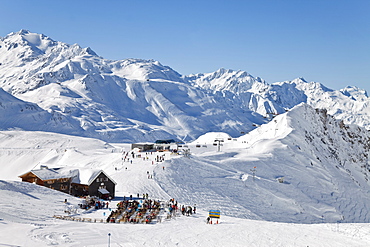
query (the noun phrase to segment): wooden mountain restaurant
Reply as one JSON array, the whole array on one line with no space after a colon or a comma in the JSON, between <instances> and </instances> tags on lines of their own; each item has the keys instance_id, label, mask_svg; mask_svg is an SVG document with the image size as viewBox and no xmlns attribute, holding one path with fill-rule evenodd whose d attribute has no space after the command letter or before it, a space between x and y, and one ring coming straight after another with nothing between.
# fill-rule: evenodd
<instances>
[{"instance_id":1,"label":"wooden mountain restaurant","mask_svg":"<svg viewBox=\"0 0 370 247\"><path fill-rule=\"evenodd\" d=\"M67 167L59 168L49 168L46 166L41 166L40 169L32 170L24 174L19 176L24 182L34 183L43 186L76 196L96 196L103 199L115 198L115 188L116 182L111 178L102 170L83 168L71 168Z\"/></svg>"}]
</instances>

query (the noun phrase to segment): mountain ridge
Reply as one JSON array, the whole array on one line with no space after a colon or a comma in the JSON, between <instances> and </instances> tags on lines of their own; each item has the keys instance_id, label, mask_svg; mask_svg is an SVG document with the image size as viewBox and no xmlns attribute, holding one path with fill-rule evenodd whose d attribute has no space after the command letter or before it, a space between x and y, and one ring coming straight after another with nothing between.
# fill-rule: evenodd
<instances>
[{"instance_id":1,"label":"mountain ridge","mask_svg":"<svg viewBox=\"0 0 370 247\"><path fill-rule=\"evenodd\" d=\"M196 140L189 146L194 154L191 159L171 162L171 173L157 178L167 192L177 198L184 198L197 204L211 208L215 202L221 200L219 208L225 215L235 215L242 218L283 222L306 223L335 222L368 222L370 215L365 209L369 203L369 181L370 169L368 162L370 134L366 129L355 125L347 125L329 115L325 109L315 109L305 103L301 103L289 111L274 118L274 120L238 138L229 138L223 136L224 141L221 152L212 153L209 149L215 139L221 138L222 133L208 133ZM190 196L188 192L194 188L194 181L201 181L196 191L207 191L207 195L201 196L196 192ZM185 172L191 170L190 175ZM176 185L171 182L176 181Z\"/></svg>"},{"instance_id":2,"label":"mountain ridge","mask_svg":"<svg viewBox=\"0 0 370 247\"><path fill-rule=\"evenodd\" d=\"M209 131L217 131L226 132L232 136L237 137L270 120L275 116L288 110L300 103L305 102L316 108L327 108L330 114L347 122L368 127L370 118L369 100L365 91L354 87L349 87L340 91L332 90L317 82L308 82L301 78L294 80L269 84L259 77L255 77L244 71L236 71L229 69L220 69L212 73L182 75L157 61L140 59L108 60L99 56L89 48L82 48L77 44L69 45L52 39L44 35L33 33L27 30L22 30L0 39L0 87L18 99L36 104L46 112L59 115L64 121L63 125L72 128L60 128L58 133L71 134L102 139L106 141L152 141L157 138L174 138L178 140L190 141ZM23 125L22 130L35 129L35 126ZM39 130L45 130L42 126L50 123L38 123ZM0 125L1 130L8 129Z\"/></svg>"}]
</instances>

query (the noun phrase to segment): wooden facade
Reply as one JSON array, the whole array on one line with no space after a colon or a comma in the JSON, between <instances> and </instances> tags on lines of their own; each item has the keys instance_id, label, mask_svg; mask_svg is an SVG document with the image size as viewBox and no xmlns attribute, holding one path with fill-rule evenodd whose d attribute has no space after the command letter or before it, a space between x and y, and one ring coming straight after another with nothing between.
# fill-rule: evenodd
<instances>
[{"instance_id":1,"label":"wooden facade","mask_svg":"<svg viewBox=\"0 0 370 247\"><path fill-rule=\"evenodd\" d=\"M102 171L102 172L97 175L91 182L88 189L89 191L89 195L96 196L104 199L108 199L109 197L114 198L115 196L115 187L116 183L111 179ZM109 194L106 193L109 192Z\"/></svg>"},{"instance_id":2,"label":"wooden facade","mask_svg":"<svg viewBox=\"0 0 370 247\"><path fill-rule=\"evenodd\" d=\"M62 178L57 178L47 179L43 180L41 179L31 171L27 173L20 176L21 177L23 182L35 183L35 184L50 188L56 190L66 193L70 194L71 184L72 178L68 177Z\"/></svg>"},{"instance_id":3,"label":"wooden facade","mask_svg":"<svg viewBox=\"0 0 370 247\"><path fill-rule=\"evenodd\" d=\"M104 199L115 198L115 187L116 183L102 170L94 172L87 182L86 180L85 183L81 183L79 176L79 172L69 173L72 174L76 174L73 176L63 176L63 174L59 173L59 169L54 169L45 168L38 170L31 170L31 171L19 176L22 180L24 182L34 183L38 185L43 186L76 196L95 196Z\"/></svg>"}]
</instances>

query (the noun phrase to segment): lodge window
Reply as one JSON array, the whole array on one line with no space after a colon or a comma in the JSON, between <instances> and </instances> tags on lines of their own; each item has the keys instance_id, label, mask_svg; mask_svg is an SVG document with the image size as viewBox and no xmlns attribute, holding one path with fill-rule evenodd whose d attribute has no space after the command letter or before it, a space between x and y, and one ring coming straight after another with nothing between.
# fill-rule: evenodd
<instances>
[{"instance_id":1,"label":"lodge window","mask_svg":"<svg viewBox=\"0 0 370 247\"><path fill-rule=\"evenodd\" d=\"M65 185L61 185L60 188L62 190L67 190L68 188L69 187Z\"/></svg>"},{"instance_id":2,"label":"lodge window","mask_svg":"<svg viewBox=\"0 0 370 247\"><path fill-rule=\"evenodd\" d=\"M98 178L97 177L96 182L101 182L108 181L108 178Z\"/></svg>"},{"instance_id":3,"label":"lodge window","mask_svg":"<svg viewBox=\"0 0 370 247\"><path fill-rule=\"evenodd\" d=\"M99 189L106 189L106 186L99 186Z\"/></svg>"}]
</instances>

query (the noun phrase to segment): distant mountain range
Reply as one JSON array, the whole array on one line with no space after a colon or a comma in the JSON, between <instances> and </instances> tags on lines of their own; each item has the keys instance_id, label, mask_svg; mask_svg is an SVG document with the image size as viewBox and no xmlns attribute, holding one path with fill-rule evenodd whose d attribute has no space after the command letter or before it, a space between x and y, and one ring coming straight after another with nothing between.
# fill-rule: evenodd
<instances>
[{"instance_id":1,"label":"distant mountain range","mask_svg":"<svg viewBox=\"0 0 370 247\"><path fill-rule=\"evenodd\" d=\"M174 138L185 141L190 141L207 132L226 132L232 136L237 137L272 119L276 116L303 102L315 108L327 109L327 113L349 124L355 124L369 128L370 112L369 99L365 91L355 87L348 87L339 91L329 89L317 82L306 82L302 77L294 80L269 84L259 77L254 77L246 72L220 69L213 73L199 74L184 76L154 60L127 59L116 61L108 60L99 56L89 48L81 48L78 44L71 45L55 41L44 35L22 30L0 39L0 123L0 130L16 129L45 131L96 138L112 142L133 142L150 141L163 138Z\"/></svg>"}]
</instances>

